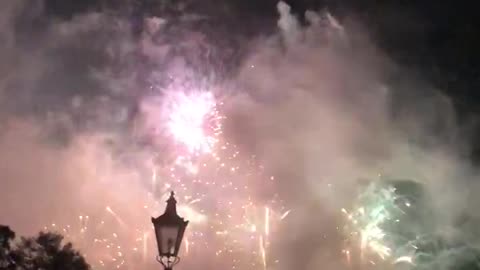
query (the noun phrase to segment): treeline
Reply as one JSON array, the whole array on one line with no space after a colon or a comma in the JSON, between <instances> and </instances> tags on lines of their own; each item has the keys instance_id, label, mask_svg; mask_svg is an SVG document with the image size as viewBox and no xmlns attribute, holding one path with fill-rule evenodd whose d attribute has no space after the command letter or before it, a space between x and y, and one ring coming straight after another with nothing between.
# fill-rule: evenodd
<instances>
[{"instance_id":1,"label":"treeline","mask_svg":"<svg viewBox=\"0 0 480 270\"><path fill-rule=\"evenodd\" d=\"M25 237L17 238L15 232L11 230L8 226L0 225L0 269L11 270L36 270L40 269L47 270L87 270L91 269L85 259L78 251L74 249L72 243L64 243L62 235L56 233L46 232L41 232L37 235L33 237Z\"/></svg>"}]
</instances>

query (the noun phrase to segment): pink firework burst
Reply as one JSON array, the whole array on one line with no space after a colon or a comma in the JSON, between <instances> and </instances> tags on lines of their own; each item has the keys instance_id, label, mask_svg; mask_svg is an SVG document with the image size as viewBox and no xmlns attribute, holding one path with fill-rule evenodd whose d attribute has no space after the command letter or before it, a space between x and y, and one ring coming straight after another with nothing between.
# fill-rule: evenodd
<instances>
[{"instance_id":1,"label":"pink firework burst","mask_svg":"<svg viewBox=\"0 0 480 270\"><path fill-rule=\"evenodd\" d=\"M206 153L211 152L214 146L218 141L218 136L221 131L220 116L217 109L217 104L214 95L210 92L193 92L189 93L179 92L168 96L167 103L168 116L167 127L168 131L175 141L185 146L190 153Z\"/></svg>"}]
</instances>

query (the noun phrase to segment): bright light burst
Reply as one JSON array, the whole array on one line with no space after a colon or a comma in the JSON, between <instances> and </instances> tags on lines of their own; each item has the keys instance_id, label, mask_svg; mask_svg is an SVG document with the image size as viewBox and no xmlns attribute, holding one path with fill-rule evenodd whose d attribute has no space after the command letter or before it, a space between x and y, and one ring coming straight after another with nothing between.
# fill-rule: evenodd
<instances>
[{"instance_id":1,"label":"bright light burst","mask_svg":"<svg viewBox=\"0 0 480 270\"><path fill-rule=\"evenodd\" d=\"M266 269L270 264L280 262L270 254L271 237L275 233L278 223L289 215L290 210L285 208L281 199L272 192L275 178L267 174L264 167L252 156L242 154L236 145L229 142L222 134L222 120L226 118L220 113L220 109L212 92L181 92L168 94L162 110L151 110L156 113L161 111L164 115L153 115L152 119L165 119L167 123L158 123L158 126L167 127L171 147L168 154L176 157L171 161L157 158L165 153L157 152L155 146L150 147L151 156L142 156L143 165L131 165L136 171L132 175L149 175L151 179L136 179L146 185L145 195L141 201L129 201L128 205L134 205L138 216L144 220L133 219L122 212L122 205L116 205L112 202L105 205L104 212L106 216L90 222L80 230L70 230L66 237L75 243L81 240L81 246L96 268L109 269L113 268L124 269L151 261L155 256L151 250L155 250L153 238L149 236L152 229L149 217L159 215L164 209L164 202L170 190L176 190L179 214L190 221L183 245L182 256L195 258L194 264L198 264L200 259L215 263L219 269ZM256 192L260 191L271 196L260 201L256 196ZM184 259L182 265L188 264L188 259ZM103 230L108 226L109 230Z\"/></svg>"},{"instance_id":2,"label":"bright light burst","mask_svg":"<svg viewBox=\"0 0 480 270\"><path fill-rule=\"evenodd\" d=\"M214 260L225 262L233 268L239 269L266 268L268 263L268 248L270 244L270 233L272 225L288 215L280 200L274 196L269 200L260 202L255 199L255 188L268 188L275 178L265 175L263 166L256 161L255 157L243 156L235 145L228 142L222 135L222 120L226 118L220 113L219 107L212 92L201 92L177 93L170 95L167 108L168 118L167 126L175 141L186 147L187 153L178 147L175 162L168 168L162 168L166 181L163 192L166 193L170 189L178 190L180 194L184 194L184 202L178 209L186 218L202 222L194 222L187 233L189 253L203 252L205 247L212 247L216 249Z\"/></svg>"},{"instance_id":3,"label":"bright light burst","mask_svg":"<svg viewBox=\"0 0 480 270\"><path fill-rule=\"evenodd\" d=\"M205 249L215 250L213 258L221 268L230 267L236 269L265 269L269 263L270 236L278 223L290 213L285 209L281 200L274 193L269 200L258 201L254 193L259 190L272 190L275 177L266 175L264 168L254 156L242 155L236 145L230 143L222 134L222 120L226 119L220 112L222 103L218 104L211 92L174 93L168 108L168 127L176 143L179 142L187 148L187 153L180 148L175 149L176 161L168 167L152 168L161 174L164 181L163 193L167 194L170 189L176 190L181 194L179 210L180 214L193 221L186 235L188 242L188 252L194 255L205 256Z\"/></svg>"},{"instance_id":4,"label":"bright light burst","mask_svg":"<svg viewBox=\"0 0 480 270\"><path fill-rule=\"evenodd\" d=\"M210 152L218 141L217 137L221 131L220 120L221 118L217 110L217 105L214 96L211 92L202 91L188 93L178 92L166 96L166 105L168 117L167 126L169 132L177 142L183 144L189 152L196 152L205 153Z\"/></svg>"}]
</instances>

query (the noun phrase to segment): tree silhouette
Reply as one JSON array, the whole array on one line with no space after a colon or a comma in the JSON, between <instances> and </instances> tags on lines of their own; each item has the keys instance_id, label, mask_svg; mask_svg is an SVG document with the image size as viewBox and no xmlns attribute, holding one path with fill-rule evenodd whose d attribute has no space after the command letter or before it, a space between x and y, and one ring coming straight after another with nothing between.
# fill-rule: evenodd
<instances>
[{"instance_id":1,"label":"tree silhouette","mask_svg":"<svg viewBox=\"0 0 480 270\"><path fill-rule=\"evenodd\" d=\"M37 236L28 238L23 237L13 245L11 244L15 239L15 233L9 227L0 225L0 269L10 269L35 270L39 269L46 270L89 270L90 267L81 254L73 248L71 243L63 244L63 236L57 233L45 232L40 232Z\"/></svg>"},{"instance_id":2,"label":"tree silhouette","mask_svg":"<svg viewBox=\"0 0 480 270\"><path fill-rule=\"evenodd\" d=\"M7 226L0 225L0 269L8 269L8 265L12 265L13 261L12 260L11 247L10 243L15 237L15 233Z\"/></svg>"}]
</instances>

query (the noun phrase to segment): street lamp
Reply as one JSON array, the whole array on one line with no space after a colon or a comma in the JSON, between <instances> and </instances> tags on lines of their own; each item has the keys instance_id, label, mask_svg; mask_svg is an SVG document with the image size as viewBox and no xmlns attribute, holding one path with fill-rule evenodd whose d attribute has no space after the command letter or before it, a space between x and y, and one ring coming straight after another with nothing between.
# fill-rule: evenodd
<instances>
[{"instance_id":1,"label":"street lamp","mask_svg":"<svg viewBox=\"0 0 480 270\"><path fill-rule=\"evenodd\" d=\"M174 197L174 192L172 191L168 200L167 201L167 205L164 214L156 218L151 217L155 232L159 254L156 259L164 266L165 270L172 270L172 267L178 263L180 259L178 254L183 236L189 221L186 221L177 214L176 207L176 201Z\"/></svg>"}]
</instances>

